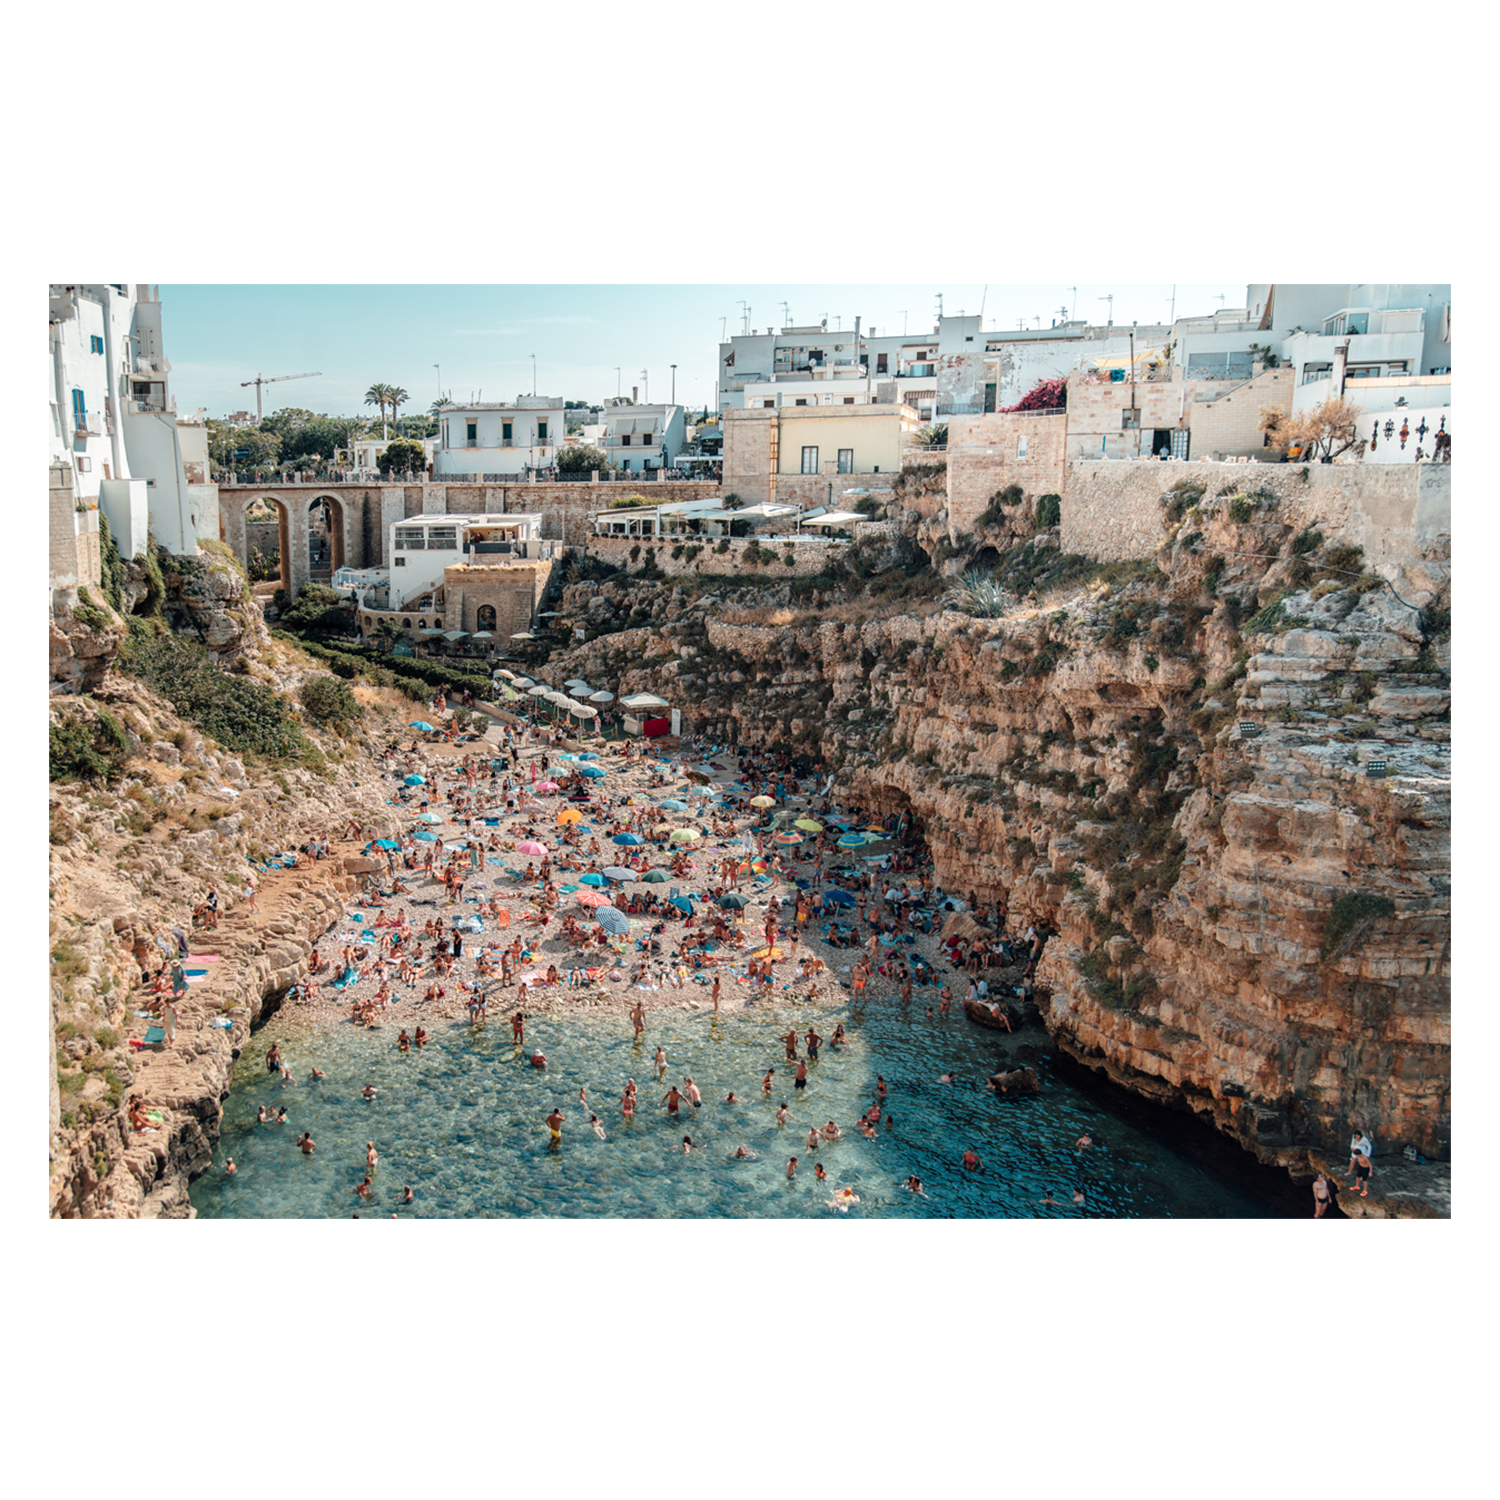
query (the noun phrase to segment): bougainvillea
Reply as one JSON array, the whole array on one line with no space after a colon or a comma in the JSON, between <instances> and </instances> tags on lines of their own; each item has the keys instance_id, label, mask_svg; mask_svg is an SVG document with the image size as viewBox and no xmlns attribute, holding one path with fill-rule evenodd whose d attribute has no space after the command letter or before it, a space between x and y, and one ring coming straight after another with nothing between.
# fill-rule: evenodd
<instances>
[{"instance_id":1,"label":"bougainvillea","mask_svg":"<svg viewBox=\"0 0 1500 1500\"><path fill-rule=\"evenodd\" d=\"M1039 381L1017 404L1004 408L998 408L1000 412L1015 413L1054 408L1064 408L1066 404L1066 382L1063 377Z\"/></svg>"}]
</instances>

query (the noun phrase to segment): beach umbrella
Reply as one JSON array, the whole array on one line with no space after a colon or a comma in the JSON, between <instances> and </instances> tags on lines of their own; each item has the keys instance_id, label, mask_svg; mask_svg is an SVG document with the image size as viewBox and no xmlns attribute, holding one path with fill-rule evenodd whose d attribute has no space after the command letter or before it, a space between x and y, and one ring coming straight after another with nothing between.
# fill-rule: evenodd
<instances>
[{"instance_id":1,"label":"beach umbrella","mask_svg":"<svg viewBox=\"0 0 1500 1500\"><path fill-rule=\"evenodd\" d=\"M556 791L559 789L558 784L549 780L537 783L537 791Z\"/></svg>"},{"instance_id":2,"label":"beach umbrella","mask_svg":"<svg viewBox=\"0 0 1500 1500\"><path fill-rule=\"evenodd\" d=\"M856 832L843 834L837 841L837 846L846 849L861 848L868 841L866 835Z\"/></svg>"},{"instance_id":3,"label":"beach umbrella","mask_svg":"<svg viewBox=\"0 0 1500 1500\"><path fill-rule=\"evenodd\" d=\"M709 789L702 787L694 787L686 794L694 800L700 800L711 799L715 794Z\"/></svg>"},{"instance_id":4,"label":"beach umbrella","mask_svg":"<svg viewBox=\"0 0 1500 1500\"><path fill-rule=\"evenodd\" d=\"M596 909L594 913L595 917L608 933L617 936L629 935L630 926L628 918L614 906L603 906Z\"/></svg>"},{"instance_id":5,"label":"beach umbrella","mask_svg":"<svg viewBox=\"0 0 1500 1500\"><path fill-rule=\"evenodd\" d=\"M590 694L590 701L596 704L607 704L614 701L614 695L610 692L601 690Z\"/></svg>"},{"instance_id":6,"label":"beach umbrella","mask_svg":"<svg viewBox=\"0 0 1500 1500\"><path fill-rule=\"evenodd\" d=\"M692 915L694 911L693 905L689 899L681 896L670 898L669 903L686 915Z\"/></svg>"},{"instance_id":7,"label":"beach umbrella","mask_svg":"<svg viewBox=\"0 0 1500 1500\"><path fill-rule=\"evenodd\" d=\"M626 867L614 866L616 867L606 867L603 873L611 880L620 881L627 881L635 879L636 872Z\"/></svg>"},{"instance_id":8,"label":"beach umbrella","mask_svg":"<svg viewBox=\"0 0 1500 1500\"><path fill-rule=\"evenodd\" d=\"M764 809L775 805L775 799L763 794L750 799L750 806Z\"/></svg>"},{"instance_id":9,"label":"beach umbrella","mask_svg":"<svg viewBox=\"0 0 1500 1500\"><path fill-rule=\"evenodd\" d=\"M669 837L669 842L678 843L691 843L701 839L702 835L698 830L686 827L673 829Z\"/></svg>"},{"instance_id":10,"label":"beach umbrella","mask_svg":"<svg viewBox=\"0 0 1500 1500\"><path fill-rule=\"evenodd\" d=\"M393 840L383 838L374 841L374 847L385 850L394 850L399 848L399 844Z\"/></svg>"},{"instance_id":11,"label":"beach umbrella","mask_svg":"<svg viewBox=\"0 0 1500 1500\"><path fill-rule=\"evenodd\" d=\"M550 696L551 690L544 685L540 684L536 684L527 689L527 694L532 697L543 698Z\"/></svg>"},{"instance_id":12,"label":"beach umbrella","mask_svg":"<svg viewBox=\"0 0 1500 1500\"><path fill-rule=\"evenodd\" d=\"M823 825L815 820L804 818L796 820L794 826L799 829L809 832L815 833L823 831Z\"/></svg>"},{"instance_id":13,"label":"beach umbrella","mask_svg":"<svg viewBox=\"0 0 1500 1500\"><path fill-rule=\"evenodd\" d=\"M413 836L415 840L426 842L437 842L437 836L425 828L417 831Z\"/></svg>"},{"instance_id":14,"label":"beach umbrella","mask_svg":"<svg viewBox=\"0 0 1500 1500\"><path fill-rule=\"evenodd\" d=\"M570 689L577 687L582 687L587 688L587 683L582 679L575 678L567 680L564 686Z\"/></svg>"},{"instance_id":15,"label":"beach umbrella","mask_svg":"<svg viewBox=\"0 0 1500 1500\"><path fill-rule=\"evenodd\" d=\"M524 689L528 689L534 685L534 679L524 675L518 675L513 678L514 684L519 688Z\"/></svg>"},{"instance_id":16,"label":"beach umbrella","mask_svg":"<svg viewBox=\"0 0 1500 1500\"><path fill-rule=\"evenodd\" d=\"M505 685L502 690L505 701L517 701L523 695L510 685Z\"/></svg>"},{"instance_id":17,"label":"beach umbrella","mask_svg":"<svg viewBox=\"0 0 1500 1500\"><path fill-rule=\"evenodd\" d=\"M592 719L598 717L598 710L587 704L581 703L571 703L568 711L579 718Z\"/></svg>"},{"instance_id":18,"label":"beach umbrella","mask_svg":"<svg viewBox=\"0 0 1500 1500\"><path fill-rule=\"evenodd\" d=\"M437 824L442 822L443 820L440 816L430 812L426 812L417 815L416 821L426 824Z\"/></svg>"},{"instance_id":19,"label":"beach umbrella","mask_svg":"<svg viewBox=\"0 0 1500 1500\"><path fill-rule=\"evenodd\" d=\"M773 834L773 842L782 846L793 846L802 844L804 840L802 835L795 833L784 831Z\"/></svg>"},{"instance_id":20,"label":"beach umbrella","mask_svg":"<svg viewBox=\"0 0 1500 1500\"><path fill-rule=\"evenodd\" d=\"M822 901L824 905L851 906L856 905L856 898L838 887L823 892Z\"/></svg>"},{"instance_id":21,"label":"beach umbrella","mask_svg":"<svg viewBox=\"0 0 1500 1500\"><path fill-rule=\"evenodd\" d=\"M414 721L407 726L425 732L433 732L434 726L424 721Z\"/></svg>"},{"instance_id":22,"label":"beach umbrella","mask_svg":"<svg viewBox=\"0 0 1500 1500\"><path fill-rule=\"evenodd\" d=\"M585 765L580 768L580 774L593 779L598 779L603 778L606 774L605 769L592 765Z\"/></svg>"},{"instance_id":23,"label":"beach umbrella","mask_svg":"<svg viewBox=\"0 0 1500 1500\"><path fill-rule=\"evenodd\" d=\"M664 883L670 878L665 871L653 868L640 875L639 879L647 883Z\"/></svg>"},{"instance_id":24,"label":"beach umbrella","mask_svg":"<svg viewBox=\"0 0 1500 1500\"><path fill-rule=\"evenodd\" d=\"M577 892L576 900L585 907L591 909L610 904L609 898L599 892L590 890Z\"/></svg>"},{"instance_id":25,"label":"beach umbrella","mask_svg":"<svg viewBox=\"0 0 1500 1500\"><path fill-rule=\"evenodd\" d=\"M525 840L517 845L518 852L534 856L545 856L548 852L545 846L536 840Z\"/></svg>"},{"instance_id":26,"label":"beach umbrella","mask_svg":"<svg viewBox=\"0 0 1500 1500\"><path fill-rule=\"evenodd\" d=\"M597 760L599 757L596 751L584 751L577 754L577 760L584 761Z\"/></svg>"},{"instance_id":27,"label":"beach umbrella","mask_svg":"<svg viewBox=\"0 0 1500 1500\"><path fill-rule=\"evenodd\" d=\"M404 784L409 786L426 785L426 778L419 774L411 774L404 778Z\"/></svg>"},{"instance_id":28,"label":"beach umbrella","mask_svg":"<svg viewBox=\"0 0 1500 1500\"><path fill-rule=\"evenodd\" d=\"M582 815L576 808L564 808L558 813L556 821L560 824L579 823L582 819Z\"/></svg>"},{"instance_id":29,"label":"beach umbrella","mask_svg":"<svg viewBox=\"0 0 1500 1500\"><path fill-rule=\"evenodd\" d=\"M729 892L718 898L719 907L732 910L742 910L750 904L746 898L734 892Z\"/></svg>"},{"instance_id":30,"label":"beach umbrella","mask_svg":"<svg viewBox=\"0 0 1500 1500\"><path fill-rule=\"evenodd\" d=\"M687 804L677 799L668 798L663 800L658 804L661 808L676 811L688 811Z\"/></svg>"},{"instance_id":31,"label":"beach umbrella","mask_svg":"<svg viewBox=\"0 0 1500 1500\"><path fill-rule=\"evenodd\" d=\"M614 836L613 841L616 845L627 846L638 846L643 844L644 840L638 835L631 832L625 832Z\"/></svg>"},{"instance_id":32,"label":"beach umbrella","mask_svg":"<svg viewBox=\"0 0 1500 1500\"><path fill-rule=\"evenodd\" d=\"M580 878L580 883L589 885L593 887L601 887L606 884L605 877L600 874L591 872L583 874Z\"/></svg>"}]
</instances>

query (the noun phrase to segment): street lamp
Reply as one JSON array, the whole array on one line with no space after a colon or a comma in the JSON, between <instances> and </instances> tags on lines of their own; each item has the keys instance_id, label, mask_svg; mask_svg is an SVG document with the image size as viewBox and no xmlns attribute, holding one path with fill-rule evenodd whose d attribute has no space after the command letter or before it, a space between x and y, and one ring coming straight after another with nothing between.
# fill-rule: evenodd
<instances>
[{"instance_id":1,"label":"street lamp","mask_svg":"<svg viewBox=\"0 0 1500 1500\"><path fill-rule=\"evenodd\" d=\"M530 356L533 362L533 389L532 394L534 398L537 394L536 389L536 357L534 353Z\"/></svg>"},{"instance_id":2,"label":"street lamp","mask_svg":"<svg viewBox=\"0 0 1500 1500\"><path fill-rule=\"evenodd\" d=\"M670 366L672 372L671 383L671 404L675 405L675 371L677 367L675 363Z\"/></svg>"}]
</instances>

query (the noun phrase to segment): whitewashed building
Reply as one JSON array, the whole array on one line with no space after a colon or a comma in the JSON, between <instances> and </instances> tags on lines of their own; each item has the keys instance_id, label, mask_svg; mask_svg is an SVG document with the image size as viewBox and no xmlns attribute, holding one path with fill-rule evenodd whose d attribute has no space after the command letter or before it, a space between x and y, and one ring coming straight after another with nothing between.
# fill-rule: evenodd
<instances>
[{"instance_id":1,"label":"whitewashed building","mask_svg":"<svg viewBox=\"0 0 1500 1500\"><path fill-rule=\"evenodd\" d=\"M146 549L148 528L172 554L193 555L200 541L219 538L218 492L209 468L206 424L201 413L179 419L170 385L170 364L165 355L159 290L153 286L124 284L52 284L49 290L50 398L50 458L73 468L74 492L83 501L96 503L107 520L119 550L126 558Z\"/></svg>"},{"instance_id":2,"label":"whitewashed building","mask_svg":"<svg viewBox=\"0 0 1500 1500\"><path fill-rule=\"evenodd\" d=\"M478 403L446 405L439 410L439 435L434 458L433 479L441 481L472 475L481 480L523 476L528 470L552 467L566 432L566 410L563 398L521 397L514 403Z\"/></svg>"}]
</instances>

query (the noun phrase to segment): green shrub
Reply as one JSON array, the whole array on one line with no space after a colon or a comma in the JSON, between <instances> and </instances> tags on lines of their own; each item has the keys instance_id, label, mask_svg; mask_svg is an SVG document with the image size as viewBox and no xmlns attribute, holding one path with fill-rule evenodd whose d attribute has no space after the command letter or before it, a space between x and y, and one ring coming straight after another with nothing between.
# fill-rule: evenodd
<instances>
[{"instance_id":1,"label":"green shrub","mask_svg":"<svg viewBox=\"0 0 1500 1500\"><path fill-rule=\"evenodd\" d=\"M108 782L118 779L124 768L126 741L118 723L104 712L93 717L81 713L68 716L48 725L49 780L55 782L88 781Z\"/></svg>"},{"instance_id":2,"label":"green shrub","mask_svg":"<svg viewBox=\"0 0 1500 1500\"><path fill-rule=\"evenodd\" d=\"M1322 545L1324 539L1322 533L1313 528L1296 535L1292 542L1291 547L1293 555L1299 557L1315 550Z\"/></svg>"},{"instance_id":3,"label":"green shrub","mask_svg":"<svg viewBox=\"0 0 1500 1500\"><path fill-rule=\"evenodd\" d=\"M1320 961L1327 961L1338 949L1354 947L1378 921L1395 915L1396 907L1389 898L1366 892L1353 892L1340 897L1334 902L1326 919Z\"/></svg>"},{"instance_id":4,"label":"green shrub","mask_svg":"<svg viewBox=\"0 0 1500 1500\"><path fill-rule=\"evenodd\" d=\"M365 715L365 708L356 701L348 683L332 676L318 675L305 678L299 689L299 697L304 707L317 722L331 727L342 735Z\"/></svg>"},{"instance_id":5,"label":"green shrub","mask_svg":"<svg viewBox=\"0 0 1500 1500\"><path fill-rule=\"evenodd\" d=\"M1241 524L1247 523L1252 519L1254 511L1254 504L1247 496L1238 496L1231 501L1229 507L1229 514L1232 521Z\"/></svg>"},{"instance_id":6,"label":"green shrub","mask_svg":"<svg viewBox=\"0 0 1500 1500\"><path fill-rule=\"evenodd\" d=\"M262 684L230 675L216 664L204 646L181 637L133 628L118 656L119 666L165 697L180 715L231 751L264 755L273 759L300 759L308 747L284 698Z\"/></svg>"},{"instance_id":7,"label":"green shrub","mask_svg":"<svg viewBox=\"0 0 1500 1500\"><path fill-rule=\"evenodd\" d=\"M99 531L101 562L101 585L106 599L117 613L124 614L123 586L124 564L106 517L101 509L99 516Z\"/></svg>"},{"instance_id":8,"label":"green shrub","mask_svg":"<svg viewBox=\"0 0 1500 1500\"><path fill-rule=\"evenodd\" d=\"M1035 509L1035 520L1038 530L1046 530L1059 526L1061 518L1061 500L1059 495L1048 493L1037 498Z\"/></svg>"}]
</instances>

